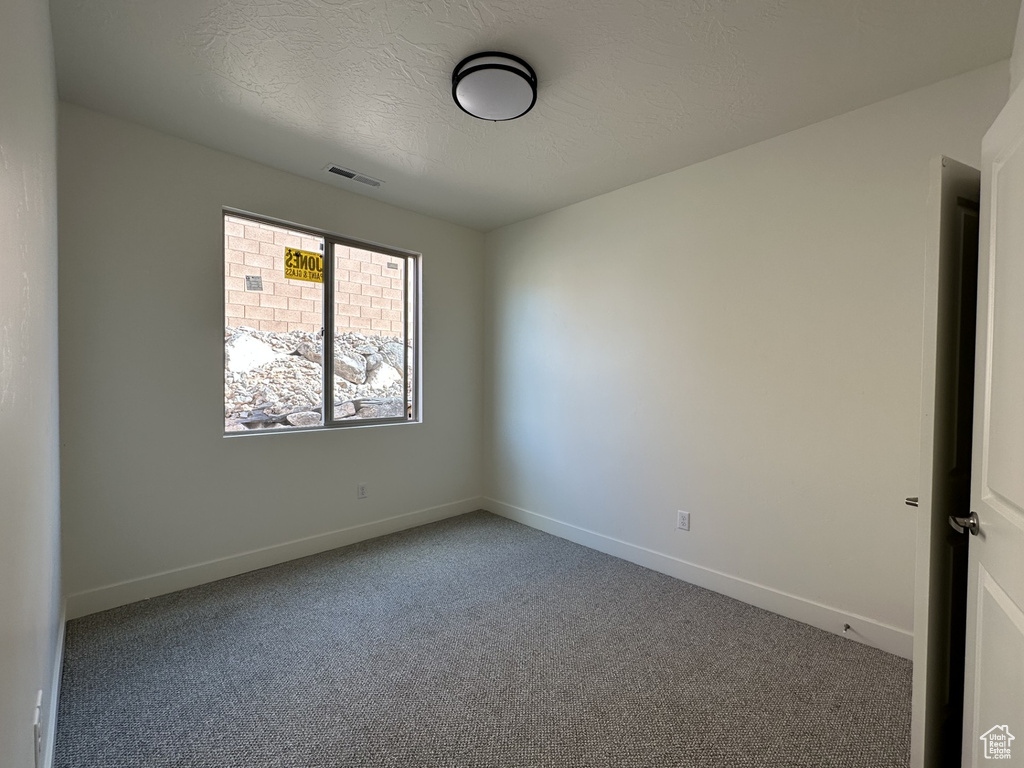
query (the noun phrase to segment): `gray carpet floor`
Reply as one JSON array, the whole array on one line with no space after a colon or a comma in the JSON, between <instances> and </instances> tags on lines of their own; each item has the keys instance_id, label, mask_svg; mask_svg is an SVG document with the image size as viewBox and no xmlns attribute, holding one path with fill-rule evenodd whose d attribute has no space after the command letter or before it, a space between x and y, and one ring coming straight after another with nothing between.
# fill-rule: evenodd
<instances>
[{"instance_id":1,"label":"gray carpet floor","mask_svg":"<svg viewBox=\"0 0 1024 768\"><path fill-rule=\"evenodd\" d=\"M55 760L59 768L141 767L238 768L585 766L636 768L794 766L878 768L908 765L911 676L910 662L500 518L478 512L68 622Z\"/></svg>"}]
</instances>

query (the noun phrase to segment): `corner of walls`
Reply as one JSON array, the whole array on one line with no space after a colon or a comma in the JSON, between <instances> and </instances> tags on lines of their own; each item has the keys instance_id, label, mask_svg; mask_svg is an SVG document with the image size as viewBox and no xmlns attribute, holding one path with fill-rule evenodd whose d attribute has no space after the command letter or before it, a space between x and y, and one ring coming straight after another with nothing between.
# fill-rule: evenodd
<instances>
[{"instance_id":1,"label":"corner of walls","mask_svg":"<svg viewBox=\"0 0 1024 768\"><path fill-rule=\"evenodd\" d=\"M1024 79L1024 6L1022 6L1021 12L1019 12L1015 36L1013 51L1010 61L1010 92L1012 93Z\"/></svg>"},{"instance_id":2,"label":"corner of walls","mask_svg":"<svg viewBox=\"0 0 1024 768\"><path fill-rule=\"evenodd\" d=\"M481 494L482 338L482 233L414 213L64 102L60 108L60 266L62 443L66 589L71 616L237 572L347 541L351 532L385 530L393 519L428 519L427 510L455 510ZM221 211L226 206L423 254L422 374L424 393L422 423L223 438L223 239ZM356 500L356 486L369 484L369 499Z\"/></svg>"}]
</instances>

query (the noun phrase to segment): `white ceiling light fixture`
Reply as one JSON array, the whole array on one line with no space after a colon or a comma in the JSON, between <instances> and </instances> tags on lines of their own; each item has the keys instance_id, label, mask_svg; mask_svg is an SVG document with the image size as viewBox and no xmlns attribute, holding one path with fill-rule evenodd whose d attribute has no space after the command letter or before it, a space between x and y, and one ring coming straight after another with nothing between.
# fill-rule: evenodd
<instances>
[{"instance_id":1,"label":"white ceiling light fixture","mask_svg":"<svg viewBox=\"0 0 1024 768\"><path fill-rule=\"evenodd\" d=\"M480 119L492 121L504 121L516 119L530 111L536 102L537 92L537 77L531 66L523 60L510 54L498 52L481 52L465 58L455 67L452 77L452 95L457 105L465 112Z\"/></svg>"}]
</instances>

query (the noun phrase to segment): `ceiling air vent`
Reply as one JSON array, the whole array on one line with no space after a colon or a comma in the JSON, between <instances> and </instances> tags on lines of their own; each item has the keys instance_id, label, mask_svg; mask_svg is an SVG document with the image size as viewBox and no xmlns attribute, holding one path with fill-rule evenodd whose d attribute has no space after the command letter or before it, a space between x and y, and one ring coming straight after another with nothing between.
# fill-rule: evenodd
<instances>
[{"instance_id":1,"label":"ceiling air vent","mask_svg":"<svg viewBox=\"0 0 1024 768\"><path fill-rule=\"evenodd\" d=\"M328 172L374 187L379 187L384 183L383 181L334 164L330 164L325 168Z\"/></svg>"}]
</instances>

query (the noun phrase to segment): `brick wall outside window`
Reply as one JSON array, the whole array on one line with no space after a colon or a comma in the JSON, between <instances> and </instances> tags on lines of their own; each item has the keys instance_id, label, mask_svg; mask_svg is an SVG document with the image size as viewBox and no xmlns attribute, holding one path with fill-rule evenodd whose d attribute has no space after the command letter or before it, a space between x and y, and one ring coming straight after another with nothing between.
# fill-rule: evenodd
<instances>
[{"instance_id":1,"label":"brick wall outside window","mask_svg":"<svg viewBox=\"0 0 1024 768\"><path fill-rule=\"evenodd\" d=\"M229 327L245 326L264 331L286 332L295 330L318 332L322 325L322 286L318 283L284 279L285 247L292 247L321 253L321 240L281 228L227 216L225 220L225 324ZM403 333L405 268L404 260L360 249L339 246L335 251L335 299L338 312L335 320L336 332L354 331L369 335L401 337ZM263 291L245 291L246 275L262 277Z\"/></svg>"}]
</instances>

